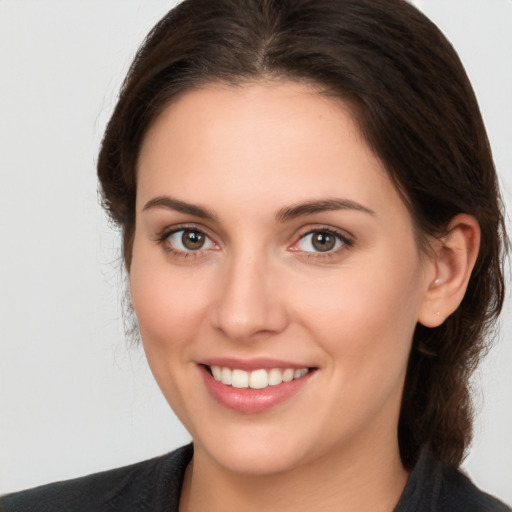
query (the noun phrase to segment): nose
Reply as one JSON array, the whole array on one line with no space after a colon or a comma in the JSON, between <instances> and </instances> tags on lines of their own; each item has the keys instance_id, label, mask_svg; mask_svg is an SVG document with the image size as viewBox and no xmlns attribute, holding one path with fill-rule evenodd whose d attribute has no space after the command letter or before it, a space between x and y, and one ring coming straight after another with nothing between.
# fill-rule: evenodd
<instances>
[{"instance_id":1,"label":"nose","mask_svg":"<svg viewBox=\"0 0 512 512\"><path fill-rule=\"evenodd\" d=\"M230 339L238 341L249 341L281 332L287 327L288 319L285 305L278 287L277 270L264 262L252 257L241 257L228 262L221 275L219 286L219 292L214 302L211 306L210 318L212 326Z\"/></svg>"}]
</instances>

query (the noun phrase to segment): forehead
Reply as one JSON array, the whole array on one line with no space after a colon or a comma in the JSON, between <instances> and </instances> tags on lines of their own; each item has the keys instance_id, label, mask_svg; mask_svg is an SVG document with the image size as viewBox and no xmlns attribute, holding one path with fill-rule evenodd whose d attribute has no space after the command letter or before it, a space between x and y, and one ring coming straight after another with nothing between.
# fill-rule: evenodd
<instances>
[{"instance_id":1,"label":"forehead","mask_svg":"<svg viewBox=\"0 0 512 512\"><path fill-rule=\"evenodd\" d=\"M263 82L234 87L216 84L187 92L169 106L156 120L146 134L141 150L138 165L138 207L153 196L167 194L184 199L205 203L230 201L234 202L273 203L276 209L283 203L294 203L309 199L341 195L346 199L376 205L384 199L400 200L382 164L365 142L349 107L341 101L321 94L311 86L292 82Z\"/></svg>"}]
</instances>

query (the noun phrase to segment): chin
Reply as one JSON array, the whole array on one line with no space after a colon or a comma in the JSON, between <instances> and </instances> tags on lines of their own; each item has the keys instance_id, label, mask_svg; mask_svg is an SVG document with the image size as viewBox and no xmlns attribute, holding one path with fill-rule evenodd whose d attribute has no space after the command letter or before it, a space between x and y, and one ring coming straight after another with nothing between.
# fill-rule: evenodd
<instances>
[{"instance_id":1,"label":"chin","mask_svg":"<svg viewBox=\"0 0 512 512\"><path fill-rule=\"evenodd\" d=\"M246 476L267 476L275 474L284 473L294 469L300 464L296 454L288 453L268 447L264 449L259 449L254 446L242 447L242 450L234 444L229 452L225 450L215 450L209 454L215 461L219 465L230 472Z\"/></svg>"},{"instance_id":2,"label":"chin","mask_svg":"<svg viewBox=\"0 0 512 512\"><path fill-rule=\"evenodd\" d=\"M286 472L292 470L301 464L303 453L299 448L303 443L282 434L274 435L267 433L263 435L251 431L236 435L223 436L223 439L213 438L205 443L194 442L195 449L202 451L216 464L230 472L248 476L263 476Z\"/></svg>"}]
</instances>

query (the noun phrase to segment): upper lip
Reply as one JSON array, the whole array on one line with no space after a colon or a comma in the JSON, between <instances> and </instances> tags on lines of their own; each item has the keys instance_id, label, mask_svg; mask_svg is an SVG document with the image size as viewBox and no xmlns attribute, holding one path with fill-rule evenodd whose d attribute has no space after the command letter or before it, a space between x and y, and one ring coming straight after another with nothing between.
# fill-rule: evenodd
<instances>
[{"instance_id":1,"label":"upper lip","mask_svg":"<svg viewBox=\"0 0 512 512\"><path fill-rule=\"evenodd\" d=\"M310 368L310 365L287 361L269 358L262 358L246 359L246 360L234 358L208 358L198 361L198 364L209 366L213 366L224 367L232 369L239 369L247 371L252 371L260 369L267 369L278 368L285 369L289 368L294 369Z\"/></svg>"}]
</instances>

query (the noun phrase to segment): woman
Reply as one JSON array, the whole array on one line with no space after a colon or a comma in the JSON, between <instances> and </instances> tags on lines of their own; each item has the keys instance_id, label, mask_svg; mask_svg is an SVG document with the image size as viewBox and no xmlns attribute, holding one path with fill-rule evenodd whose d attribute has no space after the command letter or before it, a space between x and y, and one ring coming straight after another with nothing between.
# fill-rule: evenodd
<instances>
[{"instance_id":1,"label":"woman","mask_svg":"<svg viewBox=\"0 0 512 512\"><path fill-rule=\"evenodd\" d=\"M477 104L460 62L440 32L412 7L399 0L305 1L284 2L187 0L171 12L154 28L133 63L103 141L97 168L107 210L122 229L131 298L148 361L162 392L193 437L193 444L167 456L129 467L4 498L6 510L32 510L42 502L49 510L256 510L507 510L504 505L476 489L457 469L471 436L468 380L503 301L502 246L505 234L492 159Z\"/></svg>"}]
</instances>

